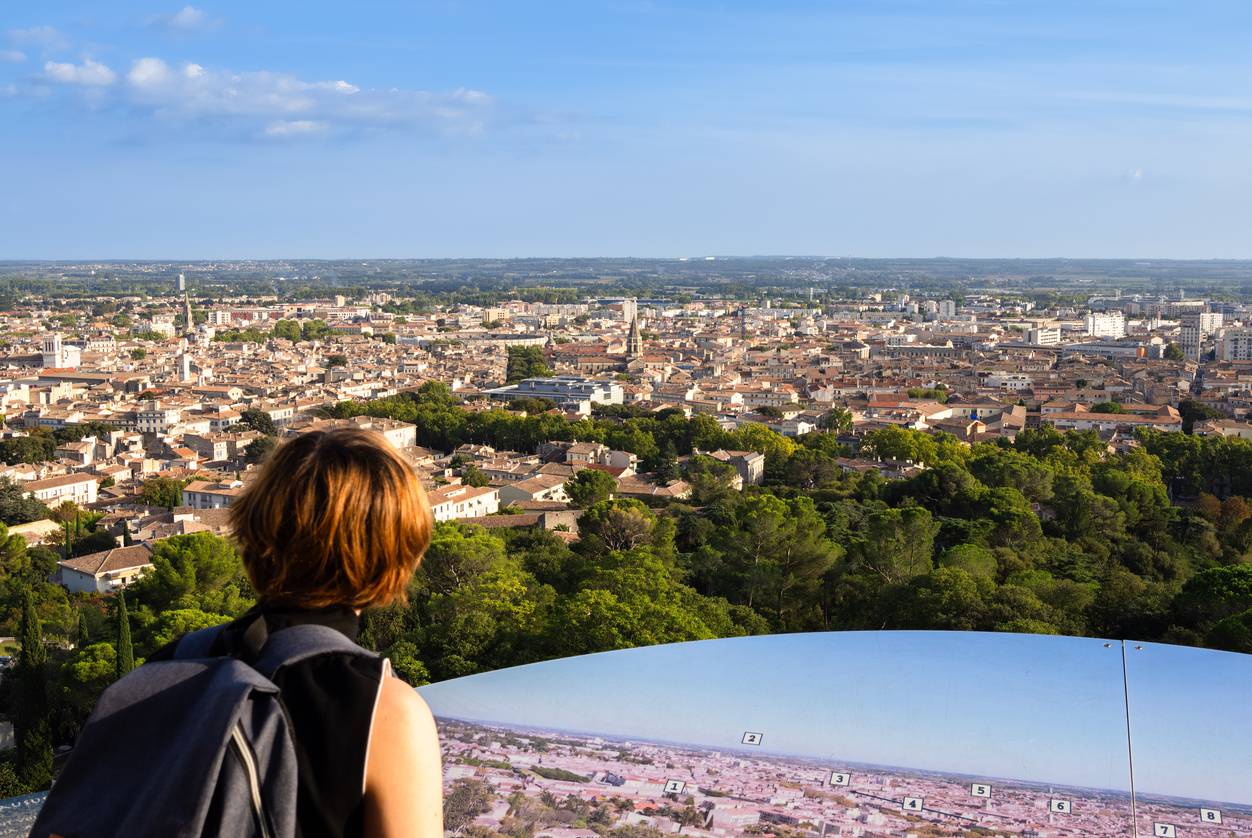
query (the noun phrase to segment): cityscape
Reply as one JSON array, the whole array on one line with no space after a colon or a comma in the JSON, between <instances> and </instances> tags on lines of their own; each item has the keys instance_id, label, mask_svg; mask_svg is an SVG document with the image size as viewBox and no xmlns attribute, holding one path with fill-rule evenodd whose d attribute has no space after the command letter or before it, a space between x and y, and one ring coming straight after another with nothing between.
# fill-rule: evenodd
<instances>
[{"instance_id":1,"label":"cityscape","mask_svg":"<svg viewBox=\"0 0 1252 838\"><path fill-rule=\"evenodd\" d=\"M598 834L593 828L573 826L580 811L569 798L585 802L607 827L642 826L673 834L729 836L758 834L859 836L923 834L946 835L1124 836L1133 834L1129 795L1090 789L1021 784L1011 780L961 777L871 766L851 765L655 743L441 720L440 731L445 751L445 790L451 796L468 781L485 784L487 811L471 820L477 835L504 832L518 821L533 820L534 835L556 838L589 838ZM1252 829L1252 811L1220 810L1221 827L1205 825L1199 807L1164 801L1140 806L1141 818L1176 828L1176 834L1241 835Z\"/></svg>"},{"instance_id":2,"label":"cityscape","mask_svg":"<svg viewBox=\"0 0 1252 838\"><path fill-rule=\"evenodd\" d=\"M180 529L216 528L209 510L226 506L257 458L247 453L261 438L324 426L327 406L388 398L436 380L477 409L512 405L549 406L573 421L609 407L710 416L728 431L755 424L792 439L822 429L834 410L850 452L839 467L902 478L919 464L855 455L857 441L873 430L899 428L949 435L964 443L1013 439L1026 427L1098 432L1117 451L1132 446L1138 429L1249 439L1246 366L1252 358L1252 316L1244 304L1197 293L1124 294L1117 288L1048 300L1029 290L962 292L889 290L841 292L828 284L745 298L677 290L656 298L596 295L593 290L564 285L560 302L524 302L496 292L494 304L453 303L416 308L402 293L357 287L349 294L294 300L268 295L229 295L202 277L190 285L181 271L163 288L148 282L143 295L115 293L105 279L92 284L96 292L62 300L27 293L4 313L6 473L39 500L122 504L147 477L196 477L184 492L191 514ZM635 453L579 444L565 451L421 450L403 423L374 422L425 471L440 520L484 518L504 507L562 503L564 482L583 466L607 470L620 496L685 498L690 489L681 479L657 480ZM738 486L761 483L764 459L751 452L707 452L736 468ZM58 443L42 458L25 435L77 427L102 430ZM530 358L539 376L516 375L509 358ZM458 479L470 465L490 483L466 487ZM133 534L146 525L139 514L125 520Z\"/></svg>"}]
</instances>

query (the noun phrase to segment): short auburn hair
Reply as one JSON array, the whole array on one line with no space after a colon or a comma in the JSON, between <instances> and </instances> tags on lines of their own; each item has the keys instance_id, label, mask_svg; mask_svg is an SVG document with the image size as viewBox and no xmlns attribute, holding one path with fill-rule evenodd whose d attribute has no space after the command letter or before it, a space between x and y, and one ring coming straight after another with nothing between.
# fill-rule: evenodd
<instances>
[{"instance_id":1,"label":"short auburn hair","mask_svg":"<svg viewBox=\"0 0 1252 838\"><path fill-rule=\"evenodd\" d=\"M230 523L248 576L261 601L273 605L315 608L336 605L361 608L403 601L409 581L430 542L433 526L430 504L412 467L377 433L354 427L304 433L276 447L230 508Z\"/></svg>"}]
</instances>

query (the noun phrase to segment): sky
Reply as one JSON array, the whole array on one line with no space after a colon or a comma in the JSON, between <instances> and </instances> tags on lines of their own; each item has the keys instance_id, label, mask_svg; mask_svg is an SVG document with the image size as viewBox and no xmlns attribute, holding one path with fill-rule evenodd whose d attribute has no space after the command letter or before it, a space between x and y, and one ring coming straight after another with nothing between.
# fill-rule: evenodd
<instances>
[{"instance_id":1,"label":"sky","mask_svg":"<svg viewBox=\"0 0 1252 838\"><path fill-rule=\"evenodd\" d=\"M0 258L277 258L747 255L1252 258L1252 170L1246 152L1252 145L1252 5L1242 0L719 0L639 0L267 2L4 3L0 29Z\"/></svg>"},{"instance_id":2,"label":"sky","mask_svg":"<svg viewBox=\"0 0 1252 838\"><path fill-rule=\"evenodd\" d=\"M849 632L769 636L660 646L572 658L487 673L426 686L419 690L437 716L704 745L713 748L740 748L744 732L764 733L762 750L828 759L833 770L861 763L969 774L986 780L1011 779L1120 790L1130 787L1124 683L1120 643L1095 639L1003 634L920 632ZM1252 695L1252 657L1142 643L1127 651L1137 792L1252 805L1252 733L1242 721Z\"/></svg>"}]
</instances>

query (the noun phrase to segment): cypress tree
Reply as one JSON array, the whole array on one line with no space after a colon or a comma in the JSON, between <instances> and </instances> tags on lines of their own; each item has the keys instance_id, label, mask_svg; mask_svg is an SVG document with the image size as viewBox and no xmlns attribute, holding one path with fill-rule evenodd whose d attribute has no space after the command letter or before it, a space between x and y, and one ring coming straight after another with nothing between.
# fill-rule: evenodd
<instances>
[{"instance_id":1,"label":"cypress tree","mask_svg":"<svg viewBox=\"0 0 1252 838\"><path fill-rule=\"evenodd\" d=\"M48 715L47 652L43 642L42 631L30 588L25 591L21 622L21 651L18 667L18 702L15 724L17 744L17 766L19 778L28 790L40 790L50 785L52 777L52 750Z\"/></svg>"},{"instance_id":2,"label":"cypress tree","mask_svg":"<svg viewBox=\"0 0 1252 838\"><path fill-rule=\"evenodd\" d=\"M84 615L83 608L76 609L77 618L76 631L76 648L81 649L86 647L90 642L87 621Z\"/></svg>"},{"instance_id":3,"label":"cypress tree","mask_svg":"<svg viewBox=\"0 0 1252 838\"><path fill-rule=\"evenodd\" d=\"M117 611L116 676L119 680L134 668L134 659L130 628L124 591L120 589L117 595Z\"/></svg>"}]
</instances>

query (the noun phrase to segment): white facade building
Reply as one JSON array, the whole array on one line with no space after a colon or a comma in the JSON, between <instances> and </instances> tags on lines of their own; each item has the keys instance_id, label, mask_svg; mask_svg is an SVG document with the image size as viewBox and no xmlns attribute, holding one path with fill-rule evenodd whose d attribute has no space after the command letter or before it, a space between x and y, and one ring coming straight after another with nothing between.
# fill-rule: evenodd
<instances>
[{"instance_id":1,"label":"white facade building","mask_svg":"<svg viewBox=\"0 0 1252 838\"><path fill-rule=\"evenodd\" d=\"M436 522L488 516L499 511L499 490L492 487L477 487L462 485L440 487L428 495L433 516Z\"/></svg>"},{"instance_id":2,"label":"white facade building","mask_svg":"<svg viewBox=\"0 0 1252 838\"><path fill-rule=\"evenodd\" d=\"M1183 314L1181 318L1180 343L1186 358L1197 361L1202 353L1204 344L1207 338L1219 331L1223 322L1223 315L1219 312L1201 312L1190 314Z\"/></svg>"},{"instance_id":3,"label":"white facade building","mask_svg":"<svg viewBox=\"0 0 1252 838\"><path fill-rule=\"evenodd\" d=\"M1252 361L1252 327L1228 328L1223 333L1219 345L1218 356L1220 360L1229 361Z\"/></svg>"},{"instance_id":4,"label":"white facade building","mask_svg":"<svg viewBox=\"0 0 1252 838\"><path fill-rule=\"evenodd\" d=\"M49 506L56 506L71 500L80 505L93 503L97 500L98 478L84 474L67 474L28 482L22 485L27 494Z\"/></svg>"},{"instance_id":5,"label":"white facade building","mask_svg":"<svg viewBox=\"0 0 1252 838\"><path fill-rule=\"evenodd\" d=\"M1123 313L1119 311L1111 312L1091 312L1085 319L1086 334L1093 336L1116 339L1124 337L1126 333L1125 318Z\"/></svg>"},{"instance_id":6,"label":"white facade building","mask_svg":"<svg viewBox=\"0 0 1252 838\"><path fill-rule=\"evenodd\" d=\"M1039 327L1030 329L1028 333L1028 343L1040 346L1058 346L1061 342L1061 329L1053 327Z\"/></svg>"}]
</instances>

